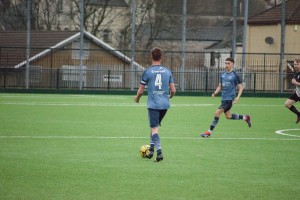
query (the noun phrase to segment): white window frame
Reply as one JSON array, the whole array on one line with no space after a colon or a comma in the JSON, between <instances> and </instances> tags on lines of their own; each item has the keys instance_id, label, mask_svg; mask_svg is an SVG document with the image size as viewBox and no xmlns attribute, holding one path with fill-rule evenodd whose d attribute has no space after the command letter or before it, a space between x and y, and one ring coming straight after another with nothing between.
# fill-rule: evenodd
<instances>
[{"instance_id":1,"label":"white window frame","mask_svg":"<svg viewBox=\"0 0 300 200\"><path fill-rule=\"evenodd\" d=\"M122 82L122 75L111 75L105 74L103 77L103 81L106 82Z\"/></svg>"},{"instance_id":2,"label":"white window frame","mask_svg":"<svg viewBox=\"0 0 300 200\"><path fill-rule=\"evenodd\" d=\"M62 65L61 70L62 68L62 80L65 81L74 81L79 82L80 80L80 66L70 65ZM82 66L83 83L84 82L86 82L86 66Z\"/></svg>"}]
</instances>

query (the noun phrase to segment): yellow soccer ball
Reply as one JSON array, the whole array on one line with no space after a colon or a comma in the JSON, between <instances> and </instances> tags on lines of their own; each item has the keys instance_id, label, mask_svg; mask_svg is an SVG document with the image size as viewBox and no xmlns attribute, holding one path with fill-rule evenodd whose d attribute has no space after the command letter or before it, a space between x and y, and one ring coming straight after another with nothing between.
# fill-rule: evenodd
<instances>
[{"instance_id":1,"label":"yellow soccer ball","mask_svg":"<svg viewBox=\"0 0 300 200\"><path fill-rule=\"evenodd\" d=\"M140 147L140 151L139 152L141 157L146 158L146 155L149 153L150 145L143 145Z\"/></svg>"}]
</instances>

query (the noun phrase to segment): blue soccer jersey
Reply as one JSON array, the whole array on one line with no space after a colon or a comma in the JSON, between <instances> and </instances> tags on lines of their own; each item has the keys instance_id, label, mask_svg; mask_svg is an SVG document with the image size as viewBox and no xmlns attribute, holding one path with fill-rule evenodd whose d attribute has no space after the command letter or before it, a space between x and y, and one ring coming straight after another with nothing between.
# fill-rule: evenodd
<instances>
[{"instance_id":1,"label":"blue soccer jersey","mask_svg":"<svg viewBox=\"0 0 300 200\"><path fill-rule=\"evenodd\" d=\"M225 72L221 75L220 79L220 83L222 88L222 100L234 100L234 99L236 96L236 89L237 85L242 83L238 75L233 71L229 72Z\"/></svg>"},{"instance_id":2,"label":"blue soccer jersey","mask_svg":"<svg viewBox=\"0 0 300 200\"><path fill-rule=\"evenodd\" d=\"M140 83L143 85L147 85L148 87L148 108L161 110L168 109L170 108L169 95L169 85L170 83L174 83L174 80L172 74L168 69L163 66L159 65L154 65L156 66L152 66L146 70L144 72Z\"/></svg>"}]
</instances>

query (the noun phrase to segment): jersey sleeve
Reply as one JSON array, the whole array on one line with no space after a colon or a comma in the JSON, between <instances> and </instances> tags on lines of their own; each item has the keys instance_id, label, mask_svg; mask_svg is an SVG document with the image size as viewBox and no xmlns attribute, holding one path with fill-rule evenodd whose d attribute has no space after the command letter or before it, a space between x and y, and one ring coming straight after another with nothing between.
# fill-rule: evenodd
<instances>
[{"instance_id":1,"label":"jersey sleeve","mask_svg":"<svg viewBox=\"0 0 300 200\"><path fill-rule=\"evenodd\" d=\"M141 79L140 84L145 85L146 85L148 81L147 80L147 72L146 74L147 70L145 70L142 75Z\"/></svg>"},{"instance_id":2,"label":"jersey sleeve","mask_svg":"<svg viewBox=\"0 0 300 200\"><path fill-rule=\"evenodd\" d=\"M238 74L234 71L234 72L236 79L236 84L239 85L237 84L242 84L242 82Z\"/></svg>"},{"instance_id":3,"label":"jersey sleeve","mask_svg":"<svg viewBox=\"0 0 300 200\"><path fill-rule=\"evenodd\" d=\"M224 73L219 73L219 84L223 85L222 84L222 78Z\"/></svg>"},{"instance_id":4,"label":"jersey sleeve","mask_svg":"<svg viewBox=\"0 0 300 200\"><path fill-rule=\"evenodd\" d=\"M170 76L169 83L174 83L174 79L172 73L170 71Z\"/></svg>"},{"instance_id":5,"label":"jersey sleeve","mask_svg":"<svg viewBox=\"0 0 300 200\"><path fill-rule=\"evenodd\" d=\"M242 84L242 82L239 76L237 75L239 74L236 74L237 84Z\"/></svg>"}]
</instances>

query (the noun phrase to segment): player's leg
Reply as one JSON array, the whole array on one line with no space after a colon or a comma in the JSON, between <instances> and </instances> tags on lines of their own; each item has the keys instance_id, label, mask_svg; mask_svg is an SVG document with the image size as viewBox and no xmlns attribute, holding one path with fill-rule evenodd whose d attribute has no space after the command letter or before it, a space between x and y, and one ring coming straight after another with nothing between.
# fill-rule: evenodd
<instances>
[{"instance_id":1,"label":"player's leg","mask_svg":"<svg viewBox=\"0 0 300 200\"><path fill-rule=\"evenodd\" d=\"M153 161L158 162L162 160L163 160L162 149L160 139L158 132L158 127L154 127L156 128L151 128L152 130L152 139L154 143L156 149L157 155L156 159Z\"/></svg>"},{"instance_id":2,"label":"player's leg","mask_svg":"<svg viewBox=\"0 0 300 200\"><path fill-rule=\"evenodd\" d=\"M153 142L157 152L160 153L161 153L162 150L161 149L160 138L158 132L159 128L157 127L153 127L151 128L151 132L152 134L151 139Z\"/></svg>"},{"instance_id":3,"label":"player's leg","mask_svg":"<svg viewBox=\"0 0 300 200\"><path fill-rule=\"evenodd\" d=\"M295 92L286 100L285 104L285 108L286 107L292 112L297 115L296 123L299 123L300 119L300 113L294 105L294 103L296 103L299 99L299 98Z\"/></svg>"},{"instance_id":4,"label":"player's leg","mask_svg":"<svg viewBox=\"0 0 300 200\"><path fill-rule=\"evenodd\" d=\"M251 121L251 116L249 115L233 114L231 114L225 117L228 119L233 120L244 120L248 125L250 127L252 126Z\"/></svg>"},{"instance_id":5,"label":"player's leg","mask_svg":"<svg viewBox=\"0 0 300 200\"><path fill-rule=\"evenodd\" d=\"M220 116L224 111L223 107L222 109L222 104L216 111L213 119L210 126L209 130L208 130L201 134L202 137L209 137L217 124L218 124L219 118Z\"/></svg>"},{"instance_id":6,"label":"player's leg","mask_svg":"<svg viewBox=\"0 0 300 200\"><path fill-rule=\"evenodd\" d=\"M233 113L231 114L230 110L232 106L232 104L226 108L224 112L225 112L225 115L227 119L234 120L244 120L248 125L250 127L252 126L251 122L250 118L251 119L250 115L244 115Z\"/></svg>"},{"instance_id":7,"label":"player's leg","mask_svg":"<svg viewBox=\"0 0 300 200\"><path fill-rule=\"evenodd\" d=\"M214 118L211 123L209 130L201 134L202 137L209 137L216 126L218 124L219 118L223 112L228 111L229 108L230 110L232 103L232 101L221 101L221 105L219 107L216 111L214 117Z\"/></svg>"},{"instance_id":8,"label":"player's leg","mask_svg":"<svg viewBox=\"0 0 300 200\"><path fill-rule=\"evenodd\" d=\"M156 131L152 129L156 127L159 126L154 124L156 124L154 118L155 120L155 113L153 109L148 109L148 117L150 128L150 146L149 153L145 156L150 159L153 157L154 151L155 146L153 138L153 132Z\"/></svg>"},{"instance_id":9,"label":"player's leg","mask_svg":"<svg viewBox=\"0 0 300 200\"><path fill-rule=\"evenodd\" d=\"M219 119L221 115L224 111L224 109L222 108L218 108L220 109L217 109L215 113L214 118L212 121L211 126L210 124L210 129L208 129L212 132L218 123Z\"/></svg>"},{"instance_id":10,"label":"player's leg","mask_svg":"<svg viewBox=\"0 0 300 200\"><path fill-rule=\"evenodd\" d=\"M153 157L154 149L155 145L154 147L154 142L152 138L152 130L150 127L150 143L149 156L147 156L149 159Z\"/></svg>"},{"instance_id":11,"label":"player's leg","mask_svg":"<svg viewBox=\"0 0 300 200\"><path fill-rule=\"evenodd\" d=\"M148 109L151 132L151 134L150 143L152 140L153 145L156 149L157 153L157 156L155 161L159 162L159 161L163 160L162 154L162 150L160 141L159 132L158 134L159 129L159 125L161 122L163 118L166 113L166 111L164 111L161 115L161 111L159 110L152 109ZM151 143L150 146L150 153L148 154L152 154L151 158L153 156L154 148L151 149Z\"/></svg>"},{"instance_id":12,"label":"player's leg","mask_svg":"<svg viewBox=\"0 0 300 200\"><path fill-rule=\"evenodd\" d=\"M152 132L153 134L153 138L152 136L154 143L155 147L157 151L157 158L156 156L155 162L159 162L163 160L162 148L161 145L160 138L158 132L158 127L156 128L154 128ZM167 110L158 110L159 114L158 120L160 121L158 123L160 127L161 123L167 112Z\"/></svg>"}]
</instances>

